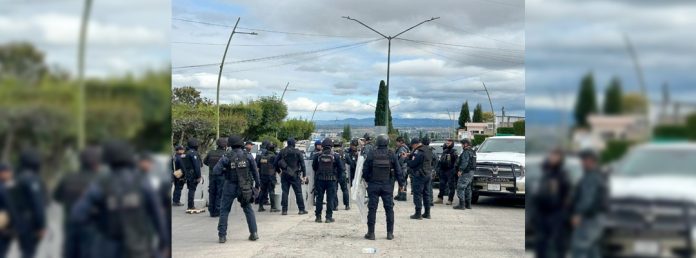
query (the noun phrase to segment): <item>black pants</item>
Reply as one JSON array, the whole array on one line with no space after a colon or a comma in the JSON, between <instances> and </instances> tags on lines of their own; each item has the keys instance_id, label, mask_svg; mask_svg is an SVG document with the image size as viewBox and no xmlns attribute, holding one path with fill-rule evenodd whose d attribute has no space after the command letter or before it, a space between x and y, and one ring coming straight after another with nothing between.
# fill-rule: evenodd
<instances>
[{"instance_id":1,"label":"black pants","mask_svg":"<svg viewBox=\"0 0 696 258\"><path fill-rule=\"evenodd\" d=\"M349 184L352 188L352 185L354 180L356 167L352 166L350 166L350 180Z\"/></svg>"},{"instance_id":2,"label":"black pants","mask_svg":"<svg viewBox=\"0 0 696 258\"><path fill-rule=\"evenodd\" d=\"M209 177L209 184L208 188L209 196L209 208L210 216L216 216L220 214L221 201L222 197L222 193L225 179L223 175L212 175L212 173Z\"/></svg>"},{"instance_id":3,"label":"black pants","mask_svg":"<svg viewBox=\"0 0 696 258\"><path fill-rule=\"evenodd\" d=\"M429 189L428 185L431 185L431 176L427 175L428 176L413 176L412 181L412 188L414 203L416 211L420 212L424 207L426 212L430 210L430 204L432 201L432 196Z\"/></svg>"},{"instance_id":4,"label":"black pants","mask_svg":"<svg viewBox=\"0 0 696 258\"><path fill-rule=\"evenodd\" d=\"M367 191L369 200L368 201L368 231L373 233L376 221L376 214L380 197L382 200L385 212L387 225L387 232L392 233L394 228L393 194L394 184L391 182L372 182L368 184Z\"/></svg>"},{"instance_id":5,"label":"black pants","mask_svg":"<svg viewBox=\"0 0 696 258\"><path fill-rule=\"evenodd\" d=\"M323 206L324 194L326 194L327 198L326 219L332 218L333 211L331 208L335 206L332 196L336 195L336 181L332 180L316 180L315 185L314 184L316 198L315 207L315 217L321 217L322 211Z\"/></svg>"},{"instance_id":6,"label":"black pants","mask_svg":"<svg viewBox=\"0 0 696 258\"><path fill-rule=\"evenodd\" d=\"M452 175L454 174L454 170L448 169L444 170L440 170L439 173L439 192L437 197L442 200L445 196L449 197L449 193L453 190L450 189L450 185L452 180Z\"/></svg>"},{"instance_id":7,"label":"black pants","mask_svg":"<svg viewBox=\"0 0 696 258\"><path fill-rule=\"evenodd\" d=\"M179 179L173 178L174 190L172 196L172 202L175 203L180 203L181 193L184 186L186 182L183 178L181 179Z\"/></svg>"},{"instance_id":8,"label":"black pants","mask_svg":"<svg viewBox=\"0 0 696 258\"><path fill-rule=\"evenodd\" d=\"M17 238L22 258L34 258L40 241L41 240L34 236L29 235L36 232L26 232L24 233L30 233L24 236L20 236ZM0 257L6 257L13 239L12 237L2 236L0 239Z\"/></svg>"},{"instance_id":9,"label":"black pants","mask_svg":"<svg viewBox=\"0 0 696 258\"><path fill-rule=\"evenodd\" d=\"M187 195L187 204L188 209L193 209L195 208L194 201L195 194L198 183L199 182L195 179L191 178L186 180L186 184L188 192Z\"/></svg>"},{"instance_id":10,"label":"black pants","mask_svg":"<svg viewBox=\"0 0 696 258\"><path fill-rule=\"evenodd\" d=\"M339 178L337 181L337 185L336 190L339 190L338 189L339 185L340 186L342 193L342 197L344 206L348 206L349 204L349 188L345 178ZM336 192L334 196L334 206L332 207L336 207L340 204L339 203L337 195L337 191Z\"/></svg>"},{"instance_id":11,"label":"black pants","mask_svg":"<svg viewBox=\"0 0 696 258\"><path fill-rule=\"evenodd\" d=\"M565 240L568 238L563 234L564 230L564 217L563 212L552 212L548 213L538 214L538 218L535 221L535 241L536 257L542 258L565 257Z\"/></svg>"},{"instance_id":12,"label":"black pants","mask_svg":"<svg viewBox=\"0 0 696 258\"><path fill-rule=\"evenodd\" d=\"M458 176L456 171L452 171L452 175L450 180L448 182L448 186L447 184L448 190L448 199L451 203L453 201L454 197L456 194L457 185L458 181Z\"/></svg>"},{"instance_id":13,"label":"black pants","mask_svg":"<svg viewBox=\"0 0 696 258\"><path fill-rule=\"evenodd\" d=\"M297 205L300 211L305 210L304 199L303 201L302 193L301 184L299 176L300 175L292 177L284 173L281 176L281 184L282 194L281 205L283 211L287 211L288 207L288 196L291 185L296 198Z\"/></svg>"},{"instance_id":14,"label":"black pants","mask_svg":"<svg viewBox=\"0 0 696 258\"><path fill-rule=\"evenodd\" d=\"M260 175L261 184L261 188L259 200L259 205L262 206L268 198L269 200L270 198L271 208L275 207L275 199L273 198L274 194L275 187L276 181L276 176L274 175Z\"/></svg>"}]
</instances>

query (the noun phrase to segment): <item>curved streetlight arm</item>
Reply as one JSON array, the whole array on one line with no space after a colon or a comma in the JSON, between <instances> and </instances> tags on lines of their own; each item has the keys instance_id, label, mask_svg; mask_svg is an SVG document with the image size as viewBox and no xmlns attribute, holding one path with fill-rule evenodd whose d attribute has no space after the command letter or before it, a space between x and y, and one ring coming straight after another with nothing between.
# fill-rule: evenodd
<instances>
[{"instance_id":1,"label":"curved streetlight arm","mask_svg":"<svg viewBox=\"0 0 696 258\"><path fill-rule=\"evenodd\" d=\"M438 17L433 17L429 19L421 22L399 33L392 37L390 38L396 38L400 35L418 26L419 26L424 23L429 22L440 18Z\"/></svg>"},{"instance_id":2,"label":"curved streetlight arm","mask_svg":"<svg viewBox=\"0 0 696 258\"><path fill-rule=\"evenodd\" d=\"M348 16L342 16L342 18L343 18L354 21L373 31L374 32L387 39L389 39L391 38L387 36L372 28L360 21L356 19L352 18Z\"/></svg>"}]
</instances>

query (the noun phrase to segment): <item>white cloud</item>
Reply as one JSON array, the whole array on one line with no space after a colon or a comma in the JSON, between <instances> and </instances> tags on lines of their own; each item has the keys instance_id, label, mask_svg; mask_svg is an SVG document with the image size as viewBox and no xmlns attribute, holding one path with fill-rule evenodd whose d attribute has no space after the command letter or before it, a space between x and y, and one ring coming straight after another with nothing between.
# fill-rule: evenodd
<instances>
[{"instance_id":1,"label":"white cloud","mask_svg":"<svg viewBox=\"0 0 696 258\"><path fill-rule=\"evenodd\" d=\"M89 43L94 44L117 45L125 44L130 45L134 45L158 43L163 43L167 41L167 38L162 31L155 31L139 25L131 26L127 26L110 23L106 23L96 20L90 21L87 34ZM29 19L34 27L40 31L47 42L51 44L68 45L74 45L78 43L79 27L81 22L79 17L75 16L53 13L37 15Z\"/></svg>"},{"instance_id":2,"label":"white cloud","mask_svg":"<svg viewBox=\"0 0 696 258\"><path fill-rule=\"evenodd\" d=\"M192 86L198 88L202 91L206 91L210 89L216 89L217 85L218 75L209 73L196 73L191 75L175 74L172 75L172 82L174 86ZM256 88L260 84L256 81L245 79L230 78L223 75L220 79L220 88L227 90L247 90Z\"/></svg>"}]
</instances>

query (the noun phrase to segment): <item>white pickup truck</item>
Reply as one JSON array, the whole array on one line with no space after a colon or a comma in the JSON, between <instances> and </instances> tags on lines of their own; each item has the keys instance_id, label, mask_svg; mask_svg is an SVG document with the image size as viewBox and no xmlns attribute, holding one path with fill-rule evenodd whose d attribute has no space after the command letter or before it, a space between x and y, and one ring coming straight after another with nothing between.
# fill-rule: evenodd
<instances>
[{"instance_id":1,"label":"white pickup truck","mask_svg":"<svg viewBox=\"0 0 696 258\"><path fill-rule=\"evenodd\" d=\"M487 138L476 150L477 156L476 170L474 174L473 185L473 194L472 203L478 202L479 196L494 196L520 198L525 198L525 136L496 136Z\"/></svg>"},{"instance_id":2,"label":"white pickup truck","mask_svg":"<svg viewBox=\"0 0 696 258\"><path fill-rule=\"evenodd\" d=\"M696 235L696 143L650 143L635 147L620 161L613 167L610 178L610 192L609 209L603 247L604 257L695 257Z\"/></svg>"}]
</instances>

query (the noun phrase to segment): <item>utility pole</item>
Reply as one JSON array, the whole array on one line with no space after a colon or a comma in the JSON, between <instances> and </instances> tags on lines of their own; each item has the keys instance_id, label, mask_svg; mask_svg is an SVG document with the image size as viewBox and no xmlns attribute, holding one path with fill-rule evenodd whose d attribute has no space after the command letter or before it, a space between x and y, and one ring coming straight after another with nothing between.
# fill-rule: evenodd
<instances>
[{"instance_id":1,"label":"utility pole","mask_svg":"<svg viewBox=\"0 0 696 258\"><path fill-rule=\"evenodd\" d=\"M281 96L281 97L280 101L282 102L284 98L284 96L287 90L288 91L297 91L293 89L288 90L289 82L287 82L284 90Z\"/></svg>"},{"instance_id":2,"label":"utility pole","mask_svg":"<svg viewBox=\"0 0 696 258\"><path fill-rule=\"evenodd\" d=\"M216 138L220 138L220 105L219 101L220 87L221 76L226 56L230 43L232 38L235 33L251 35L258 35L254 32L237 32L236 29L240 20L239 16L230 35L224 52L220 66L218 78L217 82L216 99Z\"/></svg>"},{"instance_id":3,"label":"utility pole","mask_svg":"<svg viewBox=\"0 0 696 258\"><path fill-rule=\"evenodd\" d=\"M427 20L421 22L399 33L394 36L387 36L380 32L372 28L360 21L356 19L352 18L348 16L343 16L343 18L354 21L360 24L383 37L388 40L388 54L387 71L386 94L386 101L385 106L387 107L384 123L388 131L389 125L389 104L390 70L390 66L391 40L396 38L402 34L424 23L439 19L439 17L433 17Z\"/></svg>"},{"instance_id":4,"label":"utility pole","mask_svg":"<svg viewBox=\"0 0 696 258\"><path fill-rule=\"evenodd\" d=\"M639 84L641 88L641 92L646 104L644 118L645 120L646 130L648 133L648 137L651 137L652 135L651 125L649 115L650 104L647 91L647 87L645 83L645 80L642 68L639 61L638 56L627 34L624 34L624 40L628 51L630 55L634 65L638 78Z\"/></svg>"},{"instance_id":5,"label":"utility pole","mask_svg":"<svg viewBox=\"0 0 696 258\"><path fill-rule=\"evenodd\" d=\"M493 128L494 133L497 133L497 129L495 111L493 107L491 98L490 97L489 91L488 91L486 86L484 82L482 81L481 81L483 85L485 91L487 95L491 109L491 111L493 114L494 121L493 122L494 125Z\"/></svg>"},{"instance_id":6,"label":"utility pole","mask_svg":"<svg viewBox=\"0 0 696 258\"><path fill-rule=\"evenodd\" d=\"M318 103L317 105L316 105L311 118L311 121L315 121L313 119L319 105Z\"/></svg>"},{"instance_id":7,"label":"utility pole","mask_svg":"<svg viewBox=\"0 0 696 258\"><path fill-rule=\"evenodd\" d=\"M78 75L77 80L79 89L77 103L78 101L77 134L77 148L80 150L85 147L86 137L86 87L84 79L84 73L85 53L88 24L91 11L92 0L85 0L85 5L83 11L79 35L78 56Z\"/></svg>"}]
</instances>

